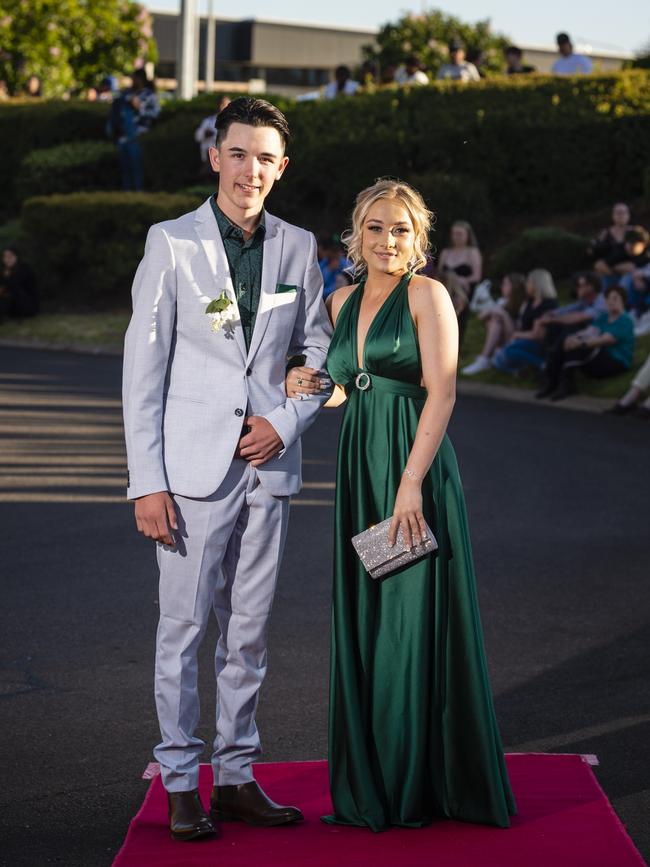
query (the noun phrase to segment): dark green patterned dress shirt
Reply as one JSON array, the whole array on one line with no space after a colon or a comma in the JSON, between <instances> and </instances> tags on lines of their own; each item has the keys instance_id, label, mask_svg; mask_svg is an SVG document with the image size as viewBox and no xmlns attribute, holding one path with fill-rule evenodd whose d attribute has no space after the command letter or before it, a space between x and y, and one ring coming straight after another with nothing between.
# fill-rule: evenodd
<instances>
[{"instance_id":1,"label":"dark green patterned dress shirt","mask_svg":"<svg viewBox=\"0 0 650 867\"><path fill-rule=\"evenodd\" d=\"M211 196L210 201L224 245L228 261L234 289L237 299L246 345L249 349L260 299L263 258L263 245L265 234L265 214L262 210L260 222L255 231L249 239L245 241L243 230L229 219L217 205L215 196Z\"/></svg>"}]
</instances>

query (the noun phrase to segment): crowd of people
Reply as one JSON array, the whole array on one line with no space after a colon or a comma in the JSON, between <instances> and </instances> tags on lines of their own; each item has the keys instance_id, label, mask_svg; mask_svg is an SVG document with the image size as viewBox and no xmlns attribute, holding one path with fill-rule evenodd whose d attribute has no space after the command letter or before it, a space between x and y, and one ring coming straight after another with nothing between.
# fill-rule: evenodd
<instances>
[{"instance_id":1,"label":"crowd of people","mask_svg":"<svg viewBox=\"0 0 650 867\"><path fill-rule=\"evenodd\" d=\"M352 96L361 91L363 87L371 84L426 85L432 80L478 81L485 76L483 52L479 49L467 48L460 39L453 39L447 44L448 60L432 75L416 54L407 54L400 65L388 64L380 70L374 61L366 61L359 70L359 80L353 79L351 69L346 65L338 65L334 72L334 80L327 85L322 93L318 91L303 95L302 99L333 99L340 96ZM565 75L588 74L593 71L593 64L589 57L575 52L570 36L565 33L559 33L556 38L558 57L551 69L553 75ZM505 48L506 75L530 74L538 71L534 66L523 63L523 50L514 44Z\"/></svg>"},{"instance_id":2,"label":"crowd of people","mask_svg":"<svg viewBox=\"0 0 650 867\"><path fill-rule=\"evenodd\" d=\"M578 391L577 370L596 378L614 377L632 368L636 336L650 333L650 236L642 226L632 224L629 206L619 202L612 207L612 223L598 232L588 245L592 268L574 273L571 300L560 305L554 278L548 269L536 268L526 274L513 272L502 275L497 299L492 296L492 281L483 278L483 257L475 231L469 222L460 219L451 225L448 241L435 258L430 256L421 273L439 279L448 289L457 315L461 342L472 314L485 330L482 349L475 359L460 370L462 376L471 376L492 369L514 376L533 371L538 380L537 399L561 400ZM318 253L324 281L324 297L356 278L338 235L325 235L319 239ZM650 390L650 357L635 378L629 390L609 411L619 414L635 412L643 418L650 417L650 398L642 400Z\"/></svg>"},{"instance_id":3,"label":"crowd of people","mask_svg":"<svg viewBox=\"0 0 650 867\"><path fill-rule=\"evenodd\" d=\"M492 368L515 376L524 371L533 371L539 379L538 399L560 400L577 391L576 370L600 379L627 372L632 367L636 337L650 333L650 235L644 227L632 224L629 206L619 202L612 207L612 224L602 229L590 243L591 270L576 273L573 282L574 300L559 307L554 278L547 269L537 268L527 274L509 273L501 278L499 299L492 298L490 281L482 281L480 251L474 254L475 267L470 277L469 259L456 254L461 265L467 304L463 311L472 310L485 328L485 338L479 355L460 371L463 376L472 376ZM623 415L635 410L644 418L650 416L650 400L640 403L642 397L650 388L650 359L636 377L631 388L609 411ZM439 278L448 286L453 298L457 290L458 273L449 284L449 250L462 248L463 244L457 223L451 229L451 246L443 250L438 261ZM478 246L471 227L464 233L465 242ZM461 339L466 326L459 315Z\"/></svg>"}]
</instances>

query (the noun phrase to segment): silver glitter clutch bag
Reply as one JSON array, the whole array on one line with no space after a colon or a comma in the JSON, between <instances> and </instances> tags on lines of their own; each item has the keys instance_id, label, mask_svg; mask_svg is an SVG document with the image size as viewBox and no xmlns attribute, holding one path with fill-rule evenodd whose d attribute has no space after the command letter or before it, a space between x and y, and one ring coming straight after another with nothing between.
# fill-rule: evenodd
<instances>
[{"instance_id":1,"label":"silver glitter clutch bag","mask_svg":"<svg viewBox=\"0 0 650 867\"><path fill-rule=\"evenodd\" d=\"M395 546L390 547L388 543L388 532L392 518L390 518L353 537L351 541L360 558L365 569L374 580L389 574L403 566L415 562L436 550L438 545L434 535L427 524L427 536L417 546L405 551L401 526L398 530Z\"/></svg>"}]
</instances>

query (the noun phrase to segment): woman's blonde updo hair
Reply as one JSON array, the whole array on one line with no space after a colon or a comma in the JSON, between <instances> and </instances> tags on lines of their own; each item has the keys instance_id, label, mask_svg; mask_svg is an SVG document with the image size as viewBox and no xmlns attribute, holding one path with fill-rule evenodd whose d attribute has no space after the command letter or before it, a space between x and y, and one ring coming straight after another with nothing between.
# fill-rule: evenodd
<instances>
[{"instance_id":1,"label":"woman's blonde updo hair","mask_svg":"<svg viewBox=\"0 0 650 867\"><path fill-rule=\"evenodd\" d=\"M398 180L383 178L377 180L373 185L361 191L357 196L354 210L352 214L352 228L343 234L342 241L346 245L348 258L352 261L356 274L361 274L368 268L362 254L362 245L363 227L370 209L379 199L398 200L408 212L413 225L415 237L413 255L408 267L414 272L421 269L427 262L427 252L429 248L429 231L432 225L433 213L428 210L420 193L408 184Z\"/></svg>"}]
</instances>

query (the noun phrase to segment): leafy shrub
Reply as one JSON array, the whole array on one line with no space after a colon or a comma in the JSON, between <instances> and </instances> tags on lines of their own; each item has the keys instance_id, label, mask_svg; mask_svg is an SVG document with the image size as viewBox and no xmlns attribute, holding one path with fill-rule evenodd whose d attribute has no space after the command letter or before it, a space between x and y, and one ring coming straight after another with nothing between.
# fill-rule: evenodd
<instances>
[{"instance_id":1,"label":"leafy shrub","mask_svg":"<svg viewBox=\"0 0 650 867\"><path fill-rule=\"evenodd\" d=\"M539 227L526 230L516 239L503 247L491 257L489 272L493 275L498 276L510 272L527 272L535 268L546 268L557 278L567 277L576 271L587 267L589 263L587 252L587 240L579 235L555 227Z\"/></svg>"},{"instance_id":2,"label":"leafy shrub","mask_svg":"<svg viewBox=\"0 0 650 867\"><path fill-rule=\"evenodd\" d=\"M49 148L65 142L97 140L104 136L108 110L105 104L83 102L43 101L32 101L28 103L11 103L0 105L0 139L2 143L2 159L0 163L0 188L4 191L0 203L0 213L17 214L21 201L17 193L16 184L20 176L20 166L24 158L34 149Z\"/></svg>"},{"instance_id":3,"label":"leafy shrub","mask_svg":"<svg viewBox=\"0 0 650 867\"><path fill-rule=\"evenodd\" d=\"M451 225L456 220L469 220L478 236L480 246L491 232L493 225L493 215L486 185L466 176L432 172L412 175L407 179L423 196L427 205L435 214L435 233L432 239L434 250L440 251L446 246Z\"/></svg>"},{"instance_id":4,"label":"leafy shrub","mask_svg":"<svg viewBox=\"0 0 650 867\"><path fill-rule=\"evenodd\" d=\"M176 217L197 207L201 200L193 196L152 193L83 192L64 195L33 197L24 202L22 213L23 228L30 240L31 257L38 274L44 297L64 304L73 310L101 307L124 308L130 305L130 289L135 271L142 256L147 231L153 223Z\"/></svg>"},{"instance_id":5,"label":"leafy shrub","mask_svg":"<svg viewBox=\"0 0 650 867\"><path fill-rule=\"evenodd\" d=\"M34 196L85 190L116 189L120 184L120 173L116 147L108 141L83 141L68 143L45 149L36 149L30 152L22 162L16 184L17 192L21 200Z\"/></svg>"}]
</instances>

